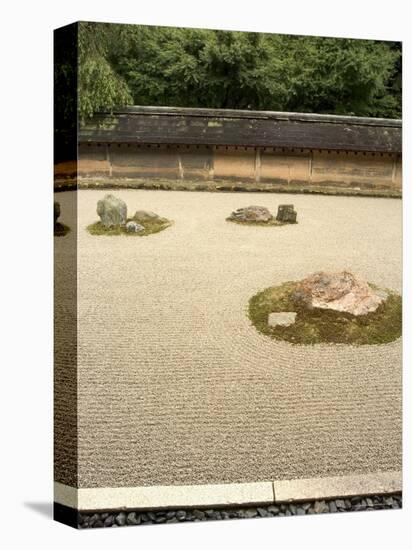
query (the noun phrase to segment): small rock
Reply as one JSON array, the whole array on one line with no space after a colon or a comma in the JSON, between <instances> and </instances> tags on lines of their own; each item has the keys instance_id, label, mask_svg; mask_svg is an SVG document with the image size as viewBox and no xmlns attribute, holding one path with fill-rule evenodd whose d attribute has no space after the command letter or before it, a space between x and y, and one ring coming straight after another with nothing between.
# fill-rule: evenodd
<instances>
[{"instance_id":1,"label":"small rock","mask_svg":"<svg viewBox=\"0 0 412 550\"><path fill-rule=\"evenodd\" d=\"M269 314L268 319L268 324L273 327L280 326L289 326L295 323L297 312L275 312Z\"/></svg>"},{"instance_id":2,"label":"small rock","mask_svg":"<svg viewBox=\"0 0 412 550\"><path fill-rule=\"evenodd\" d=\"M297 509L296 515L305 515L306 513L305 509L301 506L298 506Z\"/></svg>"},{"instance_id":3,"label":"small rock","mask_svg":"<svg viewBox=\"0 0 412 550\"><path fill-rule=\"evenodd\" d=\"M136 512L130 512L127 516L127 524L130 525L136 525L140 524L140 516L138 516Z\"/></svg>"},{"instance_id":4,"label":"small rock","mask_svg":"<svg viewBox=\"0 0 412 550\"><path fill-rule=\"evenodd\" d=\"M245 510L244 515L245 518L252 518L257 517L258 514L256 509L252 508L249 508Z\"/></svg>"},{"instance_id":5,"label":"small rock","mask_svg":"<svg viewBox=\"0 0 412 550\"><path fill-rule=\"evenodd\" d=\"M130 233L137 233L141 232L145 230L144 226L134 221L130 221L126 223L126 231Z\"/></svg>"},{"instance_id":6,"label":"small rock","mask_svg":"<svg viewBox=\"0 0 412 550\"><path fill-rule=\"evenodd\" d=\"M93 527L94 523L100 519L98 514L94 514L89 518L89 522L88 522L90 527Z\"/></svg>"},{"instance_id":7,"label":"small rock","mask_svg":"<svg viewBox=\"0 0 412 550\"><path fill-rule=\"evenodd\" d=\"M260 507L259 508L258 506L257 511L260 517L270 517L270 514L267 509Z\"/></svg>"},{"instance_id":8,"label":"small rock","mask_svg":"<svg viewBox=\"0 0 412 550\"><path fill-rule=\"evenodd\" d=\"M195 509L193 512L194 517L200 520L204 520L206 518L206 514L203 511Z\"/></svg>"},{"instance_id":9,"label":"small rock","mask_svg":"<svg viewBox=\"0 0 412 550\"><path fill-rule=\"evenodd\" d=\"M313 509L315 514L317 514L329 512L329 508L326 503L325 501L316 501Z\"/></svg>"},{"instance_id":10,"label":"small rock","mask_svg":"<svg viewBox=\"0 0 412 550\"><path fill-rule=\"evenodd\" d=\"M99 528L104 527L104 524L102 520L100 519L98 519L98 520L94 522L93 527L94 528Z\"/></svg>"},{"instance_id":11,"label":"small rock","mask_svg":"<svg viewBox=\"0 0 412 550\"><path fill-rule=\"evenodd\" d=\"M175 511L171 510L166 513L166 518L169 519L175 517L176 513Z\"/></svg>"},{"instance_id":12,"label":"small rock","mask_svg":"<svg viewBox=\"0 0 412 550\"><path fill-rule=\"evenodd\" d=\"M340 499L337 499L335 502L336 505L338 509L343 509L345 508L345 504L344 500Z\"/></svg>"},{"instance_id":13,"label":"small rock","mask_svg":"<svg viewBox=\"0 0 412 550\"><path fill-rule=\"evenodd\" d=\"M104 198L98 201L97 206L97 213L106 228L124 225L126 223L127 215L127 207L125 202L111 194L107 194Z\"/></svg>"},{"instance_id":14,"label":"small rock","mask_svg":"<svg viewBox=\"0 0 412 550\"><path fill-rule=\"evenodd\" d=\"M271 506L268 507L268 511L273 514L278 514L280 510L279 507L271 505Z\"/></svg>"},{"instance_id":15,"label":"small rock","mask_svg":"<svg viewBox=\"0 0 412 550\"><path fill-rule=\"evenodd\" d=\"M291 510L292 515L296 515L297 511L297 507L293 504L290 504L289 506L290 512Z\"/></svg>"},{"instance_id":16,"label":"small rock","mask_svg":"<svg viewBox=\"0 0 412 550\"><path fill-rule=\"evenodd\" d=\"M54 203L54 225L56 225L58 219L61 213L61 210L60 203L56 201Z\"/></svg>"},{"instance_id":17,"label":"small rock","mask_svg":"<svg viewBox=\"0 0 412 550\"><path fill-rule=\"evenodd\" d=\"M165 516L157 516L154 521L158 524L165 523L167 520Z\"/></svg>"},{"instance_id":18,"label":"small rock","mask_svg":"<svg viewBox=\"0 0 412 550\"><path fill-rule=\"evenodd\" d=\"M176 512L176 517L179 521L183 521L185 520L187 515L185 511L184 510L180 510Z\"/></svg>"},{"instance_id":19,"label":"small rock","mask_svg":"<svg viewBox=\"0 0 412 550\"><path fill-rule=\"evenodd\" d=\"M113 524L115 520L113 515L109 515L105 518L104 522L104 526L107 527L111 527Z\"/></svg>"},{"instance_id":20,"label":"small rock","mask_svg":"<svg viewBox=\"0 0 412 550\"><path fill-rule=\"evenodd\" d=\"M296 223L297 216L297 212L294 209L294 205L279 205L276 220L285 223Z\"/></svg>"},{"instance_id":21,"label":"small rock","mask_svg":"<svg viewBox=\"0 0 412 550\"><path fill-rule=\"evenodd\" d=\"M116 516L115 521L118 526L124 526L126 523L126 513L122 512L121 512Z\"/></svg>"},{"instance_id":22,"label":"small rock","mask_svg":"<svg viewBox=\"0 0 412 550\"><path fill-rule=\"evenodd\" d=\"M148 513L147 511L147 515L149 519L153 522L155 521L157 516L156 515L154 512L149 511Z\"/></svg>"},{"instance_id":23,"label":"small rock","mask_svg":"<svg viewBox=\"0 0 412 550\"><path fill-rule=\"evenodd\" d=\"M329 504L329 511L332 513L334 513L338 511L338 509L336 503L334 501L330 501Z\"/></svg>"}]
</instances>

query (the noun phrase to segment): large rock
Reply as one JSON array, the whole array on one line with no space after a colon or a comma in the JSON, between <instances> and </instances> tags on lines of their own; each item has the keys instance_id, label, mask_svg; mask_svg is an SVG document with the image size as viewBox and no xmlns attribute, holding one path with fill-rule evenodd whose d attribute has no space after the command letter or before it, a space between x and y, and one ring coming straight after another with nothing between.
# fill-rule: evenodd
<instances>
[{"instance_id":1,"label":"large rock","mask_svg":"<svg viewBox=\"0 0 412 550\"><path fill-rule=\"evenodd\" d=\"M240 208L230 214L229 219L236 221L253 222L265 222L272 221L273 217L269 210L265 207L261 206L247 206L249 207Z\"/></svg>"},{"instance_id":2,"label":"large rock","mask_svg":"<svg viewBox=\"0 0 412 550\"><path fill-rule=\"evenodd\" d=\"M278 206L278 210L276 218L276 220L285 223L296 223L297 216L297 212L294 209L294 205L292 204L288 204L290 205L283 204L285 205L280 205Z\"/></svg>"},{"instance_id":3,"label":"large rock","mask_svg":"<svg viewBox=\"0 0 412 550\"><path fill-rule=\"evenodd\" d=\"M111 194L107 194L103 199L98 201L97 206L97 212L104 226L107 227L120 226L126 224L127 214L127 207L125 202Z\"/></svg>"},{"instance_id":4,"label":"large rock","mask_svg":"<svg viewBox=\"0 0 412 550\"><path fill-rule=\"evenodd\" d=\"M331 309L332 310L350 313L357 316L367 314L376 310L382 302L386 299L387 295L384 291L374 290L369 286L367 282L346 271L341 272L317 272L301 281L297 285L295 292L295 297L302 302L309 308Z\"/></svg>"}]
</instances>

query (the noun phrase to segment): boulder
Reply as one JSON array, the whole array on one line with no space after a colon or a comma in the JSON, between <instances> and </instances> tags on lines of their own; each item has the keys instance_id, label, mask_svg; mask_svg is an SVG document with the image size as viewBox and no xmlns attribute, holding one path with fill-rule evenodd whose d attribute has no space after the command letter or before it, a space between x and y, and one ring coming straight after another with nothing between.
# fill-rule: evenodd
<instances>
[{"instance_id":1,"label":"boulder","mask_svg":"<svg viewBox=\"0 0 412 550\"><path fill-rule=\"evenodd\" d=\"M276 220L285 223L296 223L297 216L297 212L294 209L294 205L290 204L286 205L285 203L284 205L280 205L278 206L278 210L276 218Z\"/></svg>"},{"instance_id":2,"label":"boulder","mask_svg":"<svg viewBox=\"0 0 412 550\"><path fill-rule=\"evenodd\" d=\"M58 219L61 213L61 210L59 202L54 201L54 225L56 225Z\"/></svg>"},{"instance_id":3,"label":"boulder","mask_svg":"<svg viewBox=\"0 0 412 550\"><path fill-rule=\"evenodd\" d=\"M97 206L97 212L104 226L108 228L111 227L124 225L126 223L127 215L127 207L125 202L111 194L107 194L104 198L98 201Z\"/></svg>"},{"instance_id":4,"label":"boulder","mask_svg":"<svg viewBox=\"0 0 412 550\"><path fill-rule=\"evenodd\" d=\"M232 220L237 221L252 222L268 222L272 220L273 216L267 208L262 206L247 206L249 207L240 208L230 214L229 219Z\"/></svg>"},{"instance_id":5,"label":"boulder","mask_svg":"<svg viewBox=\"0 0 412 550\"><path fill-rule=\"evenodd\" d=\"M132 233L137 233L141 232L145 230L144 226L134 221L131 221L127 222L125 227L127 232Z\"/></svg>"},{"instance_id":6,"label":"boulder","mask_svg":"<svg viewBox=\"0 0 412 550\"><path fill-rule=\"evenodd\" d=\"M339 272L317 272L299 282L296 287L295 292L295 298L302 302L309 308L314 308L327 309L349 313L353 315L365 315L375 311L383 301L387 298L387 294L381 290L375 290L370 287L367 282L359 278L347 271Z\"/></svg>"},{"instance_id":7,"label":"boulder","mask_svg":"<svg viewBox=\"0 0 412 550\"><path fill-rule=\"evenodd\" d=\"M274 313L270 313L268 317L268 324L273 327L280 326L289 326L295 323L297 312L276 312Z\"/></svg>"},{"instance_id":8,"label":"boulder","mask_svg":"<svg viewBox=\"0 0 412 550\"><path fill-rule=\"evenodd\" d=\"M150 221L158 220L160 218L159 215L153 212L144 210L139 210L137 211L136 211L133 217L133 219L139 222Z\"/></svg>"}]
</instances>

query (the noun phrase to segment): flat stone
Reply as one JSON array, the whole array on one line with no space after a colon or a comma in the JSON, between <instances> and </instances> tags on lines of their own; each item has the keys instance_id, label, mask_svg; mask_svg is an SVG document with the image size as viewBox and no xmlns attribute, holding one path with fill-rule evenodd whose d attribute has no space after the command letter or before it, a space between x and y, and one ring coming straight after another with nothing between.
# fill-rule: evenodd
<instances>
[{"instance_id":1,"label":"flat stone","mask_svg":"<svg viewBox=\"0 0 412 550\"><path fill-rule=\"evenodd\" d=\"M161 217L157 214L151 211L141 210L137 210L139 211L136 211L133 217L133 219L139 222L150 221L156 220L160 218Z\"/></svg>"},{"instance_id":2,"label":"flat stone","mask_svg":"<svg viewBox=\"0 0 412 550\"><path fill-rule=\"evenodd\" d=\"M268 319L268 324L273 327L280 326L289 326L295 323L297 312L275 312L269 314Z\"/></svg>"},{"instance_id":3,"label":"flat stone","mask_svg":"<svg viewBox=\"0 0 412 550\"><path fill-rule=\"evenodd\" d=\"M273 216L267 208L262 206L247 206L249 207L240 208L230 214L229 219L238 221L251 222L267 222L272 220Z\"/></svg>"}]
</instances>

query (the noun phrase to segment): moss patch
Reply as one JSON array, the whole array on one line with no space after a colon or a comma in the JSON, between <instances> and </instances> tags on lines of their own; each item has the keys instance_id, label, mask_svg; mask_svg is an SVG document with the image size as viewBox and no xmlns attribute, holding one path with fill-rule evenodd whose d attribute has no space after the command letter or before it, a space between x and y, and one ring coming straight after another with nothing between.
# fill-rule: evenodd
<instances>
[{"instance_id":1,"label":"moss patch","mask_svg":"<svg viewBox=\"0 0 412 550\"><path fill-rule=\"evenodd\" d=\"M244 221L233 219L229 217L225 220L239 225L258 226L278 226L289 225L289 223L282 222L278 221L274 218L272 220L266 221Z\"/></svg>"},{"instance_id":2,"label":"moss patch","mask_svg":"<svg viewBox=\"0 0 412 550\"><path fill-rule=\"evenodd\" d=\"M54 226L54 236L58 237L67 235L69 233L70 229L68 226L59 222L57 222Z\"/></svg>"},{"instance_id":3,"label":"moss patch","mask_svg":"<svg viewBox=\"0 0 412 550\"><path fill-rule=\"evenodd\" d=\"M371 344L384 344L395 340L401 336L402 328L402 298L397 294L388 290L388 298L380 305L376 311L365 315L357 316L347 313L317 308L309 309L293 297L296 283L288 282L278 286L268 288L252 297L249 301L248 315L252 323L258 331L274 339L282 340L295 344L310 344L327 343L360 345ZM297 313L294 325L270 327L268 323L268 316L270 312L293 311Z\"/></svg>"},{"instance_id":4,"label":"moss patch","mask_svg":"<svg viewBox=\"0 0 412 550\"><path fill-rule=\"evenodd\" d=\"M109 236L124 235L134 237L139 237L146 236L160 232L172 225L173 222L165 218L159 218L156 219L140 221L135 218L130 218L126 221L134 221L144 226L145 230L137 233L133 232L128 232L124 226L119 226L106 228L101 221L95 222L87 227L88 232L93 235L104 235Z\"/></svg>"}]
</instances>

